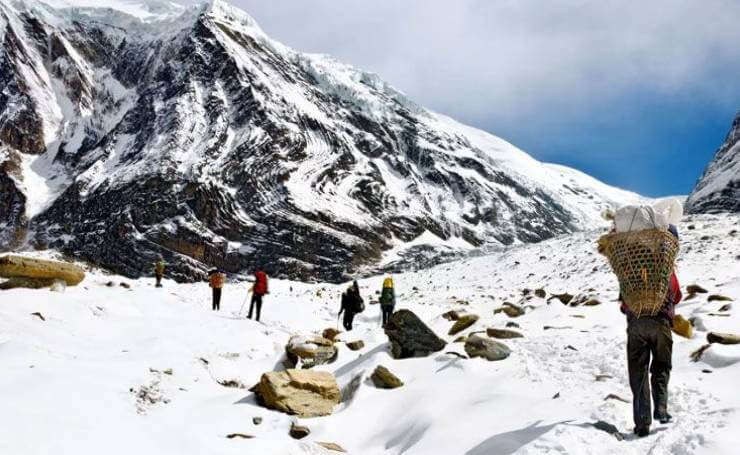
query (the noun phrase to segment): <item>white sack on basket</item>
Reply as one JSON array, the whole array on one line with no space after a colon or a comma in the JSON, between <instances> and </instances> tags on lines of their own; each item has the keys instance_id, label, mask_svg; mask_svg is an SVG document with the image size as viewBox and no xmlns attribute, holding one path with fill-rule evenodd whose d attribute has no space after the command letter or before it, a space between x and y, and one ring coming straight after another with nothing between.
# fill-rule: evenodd
<instances>
[{"instance_id":1,"label":"white sack on basket","mask_svg":"<svg viewBox=\"0 0 740 455\"><path fill-rule=\"evenodd\" d=\"M669 225L668 217L665 213L659 212L650 206L626 206L616 210L615 220L616 232L627 232L658 228L661 229L667 229Z\"/></svg>"}]
</instances>

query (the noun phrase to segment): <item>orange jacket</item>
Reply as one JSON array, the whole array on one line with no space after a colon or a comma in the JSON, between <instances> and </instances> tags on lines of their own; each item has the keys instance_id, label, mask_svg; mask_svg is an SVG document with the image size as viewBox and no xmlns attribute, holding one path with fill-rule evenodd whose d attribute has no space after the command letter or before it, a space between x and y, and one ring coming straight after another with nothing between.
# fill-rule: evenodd
<instances>
[{"instance_id":1,"label":"orange jacket","mask_svg":"<svg viewBox=\"0 0 740 455\"><path fill-rule=\"evenodd\" d=\"M225 278L224 274L220 273L214 273L209 276L210 287L212 288L219 289L223 288L224 284Z\"/></svg>"}]
</instances>

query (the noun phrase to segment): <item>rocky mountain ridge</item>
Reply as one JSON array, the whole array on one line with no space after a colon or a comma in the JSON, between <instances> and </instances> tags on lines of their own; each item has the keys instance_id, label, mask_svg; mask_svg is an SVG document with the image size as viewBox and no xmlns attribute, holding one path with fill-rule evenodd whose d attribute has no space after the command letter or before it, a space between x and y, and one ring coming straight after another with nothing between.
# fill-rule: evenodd
<instances>
[{"instance_id":1,"label":"rocky mountain ridge","mask_svg":"<svg viewBox=\"0 0 740 455\"><path fill-rule=\"evenodd\" d=\"M272 274L305 279L342 280L349 274L389 262L389 253L401 263L415 262L417 258L487 246L531 242L603 224L600 212L613 204L640 201L637 195L612 188L574 170L540 163L501 139L422 108L373 74L362 72L322 55L300 54L270 39L247 14L220 0L193 7L154 7L141 17L113 8L53 7L36 0L16 0L0 5L0 72L4 89L0 94L0 249L55 248L128 276L147 274L158 255L164 256L173 277L184 280L201 277L206 268L216 266L237 273L261 264Z\"/></svg>"}]
</instances>

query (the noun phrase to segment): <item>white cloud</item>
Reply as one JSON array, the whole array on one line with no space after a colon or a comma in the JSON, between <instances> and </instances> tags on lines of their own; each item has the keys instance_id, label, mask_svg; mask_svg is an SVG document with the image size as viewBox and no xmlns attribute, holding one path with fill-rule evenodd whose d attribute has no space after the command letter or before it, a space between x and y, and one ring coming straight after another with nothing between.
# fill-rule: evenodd
<instances>
[{"instance_id":1,"label":"white cloud","mask_svg":"<svg viewBox=\"0 0 740 455\"><path fill-rule=\"evenodd\" d=\"M425 105L475 122L522 119L549 108L570 113L593 112L594 107L629 93L639 92L659 96L694 96L730 103L738 103L738 70L740 66L740 32L740 2L725 0L662 0L658 1L604 0L593 1L579 0L538 1L526 0L309 0L232 0L255 17L268 34L299 50L329 53L356 66L375 72Z\"/></svg>"}]
</instances>

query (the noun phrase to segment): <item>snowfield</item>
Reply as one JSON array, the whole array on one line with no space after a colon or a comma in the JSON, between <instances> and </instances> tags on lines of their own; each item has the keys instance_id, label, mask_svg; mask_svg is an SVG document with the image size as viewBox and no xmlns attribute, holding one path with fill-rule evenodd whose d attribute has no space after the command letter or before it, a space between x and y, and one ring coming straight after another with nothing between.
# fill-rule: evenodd
<instances>
[{"instance_id":1,"label":"snowfield","mask_svg":"<svg viewBox=\"0 0 740 455\"><path fill-rule=\"evenodd\" d=\"M132 281L93 270L81 285L63 292L17 290L0 292L0 388L3 392L0 416L0 454L332 454L315 442L335 442L352 454L736 454L740 429L740 346L712 345L695 364L689 355L705 344L707 331L740 333L740 216L688 216L681 225L682 248L677 270L682 285L698 284L710 291L678 305L677 312L696 321L694 340L674 336L674 367L670 385L669 411L675 416L672 425L654 424L650 437L636 440L632 435L631 405L618 399L632 400L626 376L625 320L618 310L616 281L594 246L600 232L580 233L533 245L521 245L493 254L395 276L399 307L413 310L450 344L441 352L423 359L391 360L387 339L379 327L379 306L371 304L356 320L354 331L339 336L344 341L364 340L365 349L353 353L341 343L337 362L315 368L335 373L341 389L359 375L364 376L355 397L339 405L332 416L299 420L312 434L299 442L287 436L293 417L259 407L248 389L267 371L280 368L286 342L292 334L315 334L335 325L341 287L273 280L264 306L262 325L238 316L249 283L226 283L221 313L210 312L210 291L205 283L181 285L167 280L163 289L153 288L153 278ZM452 324L440 316L451 309L478 314L482 318L463 334L516 322L524 338L503 341L514 353L500 362L461 358L447 352L466 353L447 333ZM406 383L397 390L377 390L367 378L377 364L385 365ZM533 295L541 287L551 294L568 293L602 302L597 306L566 306L557 299L546 300ZM515 319L492 312L506 302L523 305L527 313ZM362 295L374 298L383 277L361 280ZM592 425L600 421L613 425L624 435L624 441ZM733 298L728 311L719 310L729 302L707 301L713 293ZM253 439L226 439L231 432L252 435ZM252 417L263 417L262 425L253 425Z\"/></svg>"}]
</instances>

